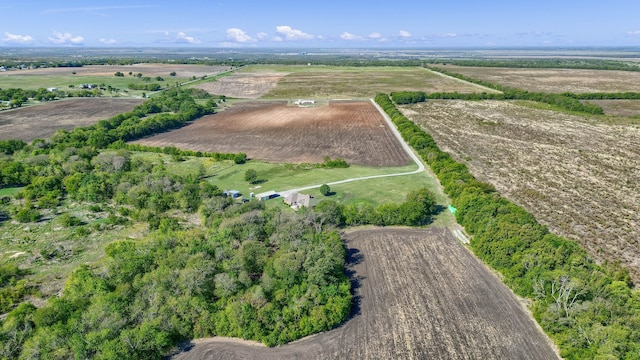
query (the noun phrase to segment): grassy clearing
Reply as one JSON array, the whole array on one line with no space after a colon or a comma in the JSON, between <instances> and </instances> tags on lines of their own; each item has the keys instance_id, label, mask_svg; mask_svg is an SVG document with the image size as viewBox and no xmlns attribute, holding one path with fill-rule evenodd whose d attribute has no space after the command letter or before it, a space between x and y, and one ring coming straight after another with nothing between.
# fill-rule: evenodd
<instances>
[{"instance_id":1,"label":"grassy clearing","mask_svg":"<svg viewBox=\"0 0 640 360\"><path fill-rule=\"evenodd\" d=\"M434 219L434 224L438 226L448 226L455 223L455 217L445 208L450 204L449 199L440 191L439 184L435 178L425 173L411 175L365 180L361 181L330 186L333 194L327 197L323 196L318 189L314 189L305 191L320 200L329 199L336 201L342 204L351 204L361 202L369 203L375 206L387 203L400 203L404 202L408 193L425 187L432 191L436 196L437 203L441 209Z\"/></svg>"},{"instance_id":2,"label":"grassy clearing","mask_svg":"<svg viewBox=\"0 0 640 360\"><path fill-rule=\"evenodd\" d=\"M14 88L31 89L35 90L42 88L56 87L58 90L67 91L79 90L79 85L84 84L109 85L122 91L127 90L132 93L132 90L128 90L128 85L132 83L139 84L148 84L140 79L128 76L123 77L107 76L88 76L74 75L70 73L69 75L22 75L0 76L0 88ZM176 81L183 82L189 79L183 78L166 77L165 81L158 82L153 79L148 83L158 83L162 86L173 85ZM105 96L110 93L104 91ZM73 84L74 88L68 86ZM113 92L114 96L117 93Z\"/></svg>"},{"instance_id":3,"label":"grassy clearing","mask_svg":"<svg viewBox=\"0 0 640 360\"><path fill-rule=\"evenodd\" d=\"M245 164L231 167L222 170L208 180L224 189L234 189L246 194L253 192L257 193L271 190L282 191L289 189L347 179L373 175L386 174L411 171L416 169L416 165L401 167L391 167L379 168L359 166L352 166L348 168L332 169L293 169L283 164L276 164L251 161ZM255 169L258 174L258 182L253 185L243 180L246 169Z\"/></svg>"},{"instance_id":4,"label":"grassy clearing","mask_svg":"<svg viewBox=\"0 0 640 360\"><path fill-rule=\"evenodd\" d=\"M14 263L21 267L30 269L32 275L28 277L31 283L41 284L41 295L46 298L60 290L70 272L82 264L95 262L103 256L103 250L105 245L115 240L126 238L139 238L146 232L146 224L137 224L129 226L105 226L104 222L108 215L107 208L103 206L100 212L91 211L88 204L65 201L64 205L57 209L57 213L46 213L40 221L33 223L20 223L13 221L4 222L0 226L0 264ZM63 226L57 217L65 212L82 220L83 225L70 227Z\"/></svg>"},{"instance_id":5,"label":"grassy clearing","mask_svg":"<svg viewBox=\"0 0 640 360\"><path fill-rule=\"evenodd\" d=\"M24 187L9 187L7 188L0 188L0 196L10 196L15 194L21 191Z\"/></svg>"}]
</instances>

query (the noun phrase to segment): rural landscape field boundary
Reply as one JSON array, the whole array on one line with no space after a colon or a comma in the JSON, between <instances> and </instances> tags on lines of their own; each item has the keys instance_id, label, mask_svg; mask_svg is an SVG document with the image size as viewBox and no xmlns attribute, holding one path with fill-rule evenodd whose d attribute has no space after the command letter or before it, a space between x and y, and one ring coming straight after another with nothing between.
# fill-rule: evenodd
<instances>
[{"instance_id":1,"label":"rural landscape field boundary","mask_svg":"<svg viewBox=\"0 0 640 360\"><path fill-rule=\"evenodd\" d=\"M613 348L606 342L592 342L582 334L604 327L609 331L621 330L623 334L632 334L634 321L640 308L624 306L640 294L633 286L627 271L616 266L601 266L592 261L584 249L574 242L550 233L547 228L539 224L531 214L495 192L493 186L476 180L463 164L456 162L448 153L441 151L432 137L402 114L386 94L379 94L375 99L392 119L406 140L411 139L412 144L430 166L457 208L456 217L458 221L472 237L470 243L475 254L481 259L504 276L504 282L518 295L529 299L534 316L541 326L555 341L563 358L574 359L592 358L598 354L608 354L617 358L634 355L640 345L630 338L618 337L612 342L626 345ZM608 310L606 319L594 318L588 308L593 304L606 304ZM522 267L520 260L532 255L539 256L537 263ZM567 321L567 326L557 326L560 321ZM514 231L519 236L509 236ZM542 257L546 252L549 256Z\"/></svg>"}]
</instances>

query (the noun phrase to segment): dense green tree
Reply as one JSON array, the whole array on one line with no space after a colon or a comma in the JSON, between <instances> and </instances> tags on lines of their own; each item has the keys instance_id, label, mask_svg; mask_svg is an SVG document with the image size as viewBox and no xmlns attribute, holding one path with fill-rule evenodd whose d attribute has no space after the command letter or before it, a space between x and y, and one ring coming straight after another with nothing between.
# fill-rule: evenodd
<instances>
[{"instance_id":1,"label":"dense green tree","mask_svg":"<svg viewBox=\"0 0 640 360\"><path fill-rule=\"evenodd\" d=\"M254 169L247 169L245 172L244 176L244 180L247 181L252 184L256 182L258 178L258 175L256 170Z\"/></svg>"},{"instance_id":2,"label":"dense green tree","mask_svg":"<svg viewBox=\"0 0 640 360\"><path fill-rule=\"evenodd\" d=\"M319 189L320 193L325 196L329 196L331 193L331 191L329 185L325 184L322 184Z\"/></svg>"}]
</instances>

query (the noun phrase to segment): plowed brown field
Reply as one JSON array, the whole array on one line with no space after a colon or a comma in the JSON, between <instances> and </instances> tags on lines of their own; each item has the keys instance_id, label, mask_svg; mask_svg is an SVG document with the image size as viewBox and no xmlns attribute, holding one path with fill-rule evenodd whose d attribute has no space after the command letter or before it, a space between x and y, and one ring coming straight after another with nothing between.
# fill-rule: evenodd
<instances>
[{"instance_id":1,"label":"plowed brown field","mask_svg":"<svg viewBox=\"0 0 640 360\"><path fill-rule=\"evenodd\" d=\"M602 107L606 115L626 117L640 117L640 100L589 100L588 103L594 103Z\"/></svg>"},{"instance_id":2,"label":"plowed brown field","mask_svg":"<svg viewBox=\"0 0 640 360\"><path fill-rule=\"evenodd\" d=\"M190 350L177 355L176 359L435 359L558 359L547 339L507 287L444 228L424 229L378 229L357 231L347 235L348 268L355 290L355 303L352 318L339 328L276 348L267 348L259 344L232 339L218 338L196 340Z\"/></svg>"},{"instance_id":3,"label":"plowed brown field","mask_svg":"<svg viewBox=\"0 0 640 360\"><path fill-rule=\"evenodd\" d=\"M629 269L635 282L640 283L640 193L637 188L640 183L640 128L636 125L611 125L600 122L600 118L593 119L550 111L533 109L507 102L489 101L429 101L425 103L402 107L402 112L433 136L440 148L468 165L474 176L491 183L503 194L532 213L555 233L563 235L580 242L596 260L619 261Z\"/></svg>"},{"instance_id":4,"label":"plowed brown field","mask_svg":"<svg viewBox=\"0 0 640 360\"><path fill-rule=\"evenodd\" d=\"M236 98L245 98L256 99L261 97L275 87L278 81L288 73L234 73L228 76L221 77L216 80L196 85L195 88L199 88L215 95L223 95Z\"/></svg>"},{"instance_id":5,"label":"plowed brown field","mask_svg":"<svg viewBox=\"0 0 640 360\"><path fill-rule=\"evenodd\" d=\"M374 166L401 166L409 164L410 160L380 114L372 104L367 102L333 102L328 105L305 108L288 105L282 102L248 102L235 105L230 109L220 113L204 117L185 127L135 142L141 144L161 147L170 146L198 151L235 153L244 152L250 158L275 162L299 163L308 162L315 163L322 162L325 155L334 158L343 158L351 164Z\"/></svg>"},{"instance_id":6,"label":"plowed brown field","mask_svg":"<svg viewBox=\"0 0 640 360\"><path fill-rule=\"evenodd\" d=\"M0 139L18 139L29 142L37 138L49 138L59 129L70 130L77 127L91 125L99 121L133 109L136 105L141 104L144 100L138 99L93 98L76 98L51 102L18 109L0 111Z\"/></svg>"}]
</instances>

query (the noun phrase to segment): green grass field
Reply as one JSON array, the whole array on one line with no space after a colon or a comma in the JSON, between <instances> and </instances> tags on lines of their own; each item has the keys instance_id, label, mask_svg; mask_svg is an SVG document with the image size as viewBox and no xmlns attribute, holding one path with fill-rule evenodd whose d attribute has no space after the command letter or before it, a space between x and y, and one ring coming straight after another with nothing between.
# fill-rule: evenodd
<instances>
[{"instance_id":1,"label":"green grass field","mask_svg":"<svg viewBox=\"0 0 640 360\"><path fill-rule=\"evenodd\" d=\"M21 191L24 187L9 187L7 188L0 188L0 196L10 196L15 194Z\"/></svg>"},{"instance_id":2,"label":"green grass field","mask_svg":"<svg viewBox=\"0 0 640 360\"><path fill-rule=\"evenodd\" d=\"M165 81L158 82L153 79L147 83L140 79L128 76L123 77L107 76L90 76L74 75L70 73L67 75L22 75L0 76L0 88L6 89L11 88L19 88L31 90L54 87L61 91L70 91L81 90L79 85L84 84L90 84L110 86L119 89L122 94L126 89L129 94L134 95L140 94L144 91L128 90L128 84L139 84L158 83L163 87L171 85L175 85L176 80L181 83L188 80L187 78L165 77ZM103 91L104 96L118 96L117 92L110 93L106 91ZM74 88L68 86L73 84Z\"/></svg>"},{"instance_id":3,"label":"green grass field","mask_svg":"<svg viewBox=\"0 0 640 360\"><path fill-rule=\"evenodd\" d=\"M217 161L207 158L191 158L185 157L179 162L170 155L150 153L134 153L133 156L155 162L162 161L171 172L181 175L202 175L208 181L217 186L222 190L238 190L244 197L248 197L251 192L258 193L269 191L283 191L296 188L373 175L409 172L417 169L416 164L403 167L387 167L379 168L359 166L352 166L348 168L328 169L296 169L283 164L250 161L246 164L238 165L230 161ZM337 193L329 198L345 204L359 202L366 202L376 205L388 202L402 203L409 192L423 187L427 187L436 194L438 203L444 205L448 205L448 199L442 194L434 177L426 172L421 174L365 180L331 186L333 192ZM258 174L258 180L256 184L251 184L244 180L244 174L249 169L254 169ZM324 198L316 188L307 192L320 198Z\"/></svg>"},{"instance_id":4,"label":"green grass field","mask_svg":"<svg viewBox=\"0 0 640 360\"><path fill-rule=\"evenodd\" d=\"M224 189L235 189L244 194L251 192L258 193L271 190L280 191L301 187L366 176L411 171L417 167L415 166L380 168L357 166L352 166L348 168L334 169L289 169L286 165L251 161L246 164L233 166L220 171L208 180ZM255 169L258 174L258 182L253 185L244 180L244 175L247 169Z\"/></svg>"}]
</instances>

